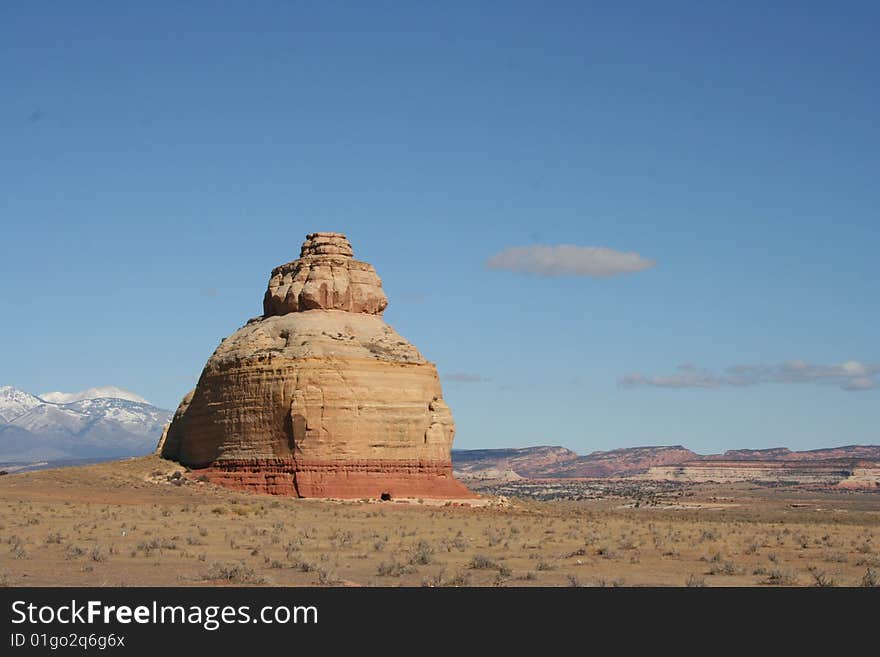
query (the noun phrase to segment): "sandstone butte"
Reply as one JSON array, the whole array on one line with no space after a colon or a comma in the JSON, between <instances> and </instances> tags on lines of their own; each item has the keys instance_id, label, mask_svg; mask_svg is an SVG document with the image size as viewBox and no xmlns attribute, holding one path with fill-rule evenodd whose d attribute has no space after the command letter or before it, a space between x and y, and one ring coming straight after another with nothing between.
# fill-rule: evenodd
<instances>
[{"instance_id":1,"label":"sandstone butte","mask_svg":"<svg viewBox=\"0 0 880 657\"><path fill-rule=\"evenodd\" d=\"M184 398L156 448L162 456L189 467L212 483L261 493L306 497L357 498L471 498L476 496L453 477L450 453L454 435L453 415L443 399L436 367L381 318L388 302L379 277L372 265L355 260L349 240L340 233L319 232L307 235L299 259L273 269L263 303L264 313L222 341L206 364L195 389Z\"/></svg>"}]
</instances>

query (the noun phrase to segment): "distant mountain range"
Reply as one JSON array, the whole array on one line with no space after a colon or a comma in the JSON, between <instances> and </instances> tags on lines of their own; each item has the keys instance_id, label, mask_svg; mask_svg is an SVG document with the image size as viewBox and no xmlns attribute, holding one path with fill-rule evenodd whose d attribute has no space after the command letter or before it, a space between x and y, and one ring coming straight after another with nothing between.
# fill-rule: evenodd
<instances>
[{"instance_id":1,"label":"distant mountain range","mask_svg":"<svg viewBox=\"0 0 880 657\"><path fill-rule=\"evenodd\" d=\"M137 394L112 386L98 387L75 393L51 392L36 395L8 386L0 386L0 464L48 462L61 466L65 462L138 456L152 452L172 412L154 406ZM659 471L668 467L699 469L766 465L791 467L800 464L811 467L832 463L880 467L880 446L855 445L806 451L792 451L787 448L729 450L723 454L700 455L680 445L625 448L580 455L564 447L548 446L502 449L452 450L453 467L458 474L474 478L505 478L556 479L630 476Z\"/></svg>"},{"instance_id":2,"label":"distant mountain range","mask_svg":"<svg viewBox=\"0 0 880 657\"><path fill-rule=\"evenodd\" d=\"M153 450L164 426L170 418L171 412L154 406L138 395L112 386L95 388L75 393L52 392L34 395L10 386L1 386L0 391L0 463L104 457L120 457L145 454Z\"/></svg>"},{"instance_id":3,"label":"distant mountain range","mask_svg":"<svg viewBox=\"0 0 880 657\"><path fill-rule=\"evenodd\" d=\"M505 477L542 478L618 477L639 474L661 466L732 464L745 462L780 464L841 462L880 462L880 446L866 446L856 445L797 452L784 447L756 450L732 450L716 455L700 455L682 446L637 447L595 452L582 456L564 447L544 446L514 449L452 450L452 460L455 471L463 475L481 478Z\"/></svg>"}]
</instances>

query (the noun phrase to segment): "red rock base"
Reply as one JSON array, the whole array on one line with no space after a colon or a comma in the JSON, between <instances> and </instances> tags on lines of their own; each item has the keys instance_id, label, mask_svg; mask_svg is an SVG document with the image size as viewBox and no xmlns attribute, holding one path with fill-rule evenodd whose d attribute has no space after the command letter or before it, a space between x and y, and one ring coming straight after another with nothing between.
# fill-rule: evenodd
<instances>
[{"instance_id":1,"label":"red rock base","mask_svg":"<svg viewBox=\"0 0 880 657\"><path fill-rule=\"evenodd\" d=\"M210 466L193 471L194 476L206 478L209 482L229 488L265 494L310 498L385 499L408 498L448 499L467 499L478 497L453 477L451 463L403 461L304 462L291 459L271 459L245 460L220 460Z\"/></svg>"},{"instance_id":2,"label":"red rock base","mask_svg":"<svg viewBox=\"0 0 880 657\"><path fill-rule=\"evenodd\" d=\"M265 494L299 497L294 481L295 463L291 460L277 459L262 459L258 460L237 460L219 461L210 466L193 470L193 474L198 478L204 478L211 483L233 489Z\"/></svg>"}]
</instances>

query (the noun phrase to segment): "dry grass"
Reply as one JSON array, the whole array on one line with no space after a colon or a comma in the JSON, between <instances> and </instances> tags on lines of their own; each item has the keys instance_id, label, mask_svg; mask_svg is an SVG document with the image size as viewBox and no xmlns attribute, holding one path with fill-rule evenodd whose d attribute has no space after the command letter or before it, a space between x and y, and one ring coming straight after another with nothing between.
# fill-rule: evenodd
<instances>
[{"instance_id":1,"label":"dry grass","mask_svg":"<svg viewBox=\"0 0 880 657\"><path fill-rule=\"evenodd\" d=\"M355 501L346 503L256 496L221 489L193 479L170 478L181 468L150 456L124 462L0 477L0 585L189 585L561 586L781 586L877 586L880 569L880 495L773 490L750 487L695 487L689 494L693 507L633 506L631 500L616 498L564 502L516 500L510 505L477 508ZM731 502L721 505L708 503L722 495Z\"/></svg>"}]
</instances>

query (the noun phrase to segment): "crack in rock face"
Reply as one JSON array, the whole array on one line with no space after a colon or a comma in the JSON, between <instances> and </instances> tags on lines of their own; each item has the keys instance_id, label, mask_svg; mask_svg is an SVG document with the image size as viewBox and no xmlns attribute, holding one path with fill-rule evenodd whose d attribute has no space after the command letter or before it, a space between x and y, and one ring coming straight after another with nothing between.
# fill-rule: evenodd
<instances>
[{"instance_id":1,"label":"crack in rock face","mask_svg":"<svg viewBox=\"0 0 880 657\"><path fill-rule=\"evenodd\" d=\"M195 475L221 485L263 493L309 497L370 498L466 498L475 496L453 477L450 453L455 431L452 413L443 400L437 368L381 318L388 301L373 265L355 260L350 242L340 233L321 232L308 234L297 259L273 269L264 298L264 313L222 341L205 366L195 389L185 397L157 448L161 455L194 469Z\"/></svg>"}]
</instances>

